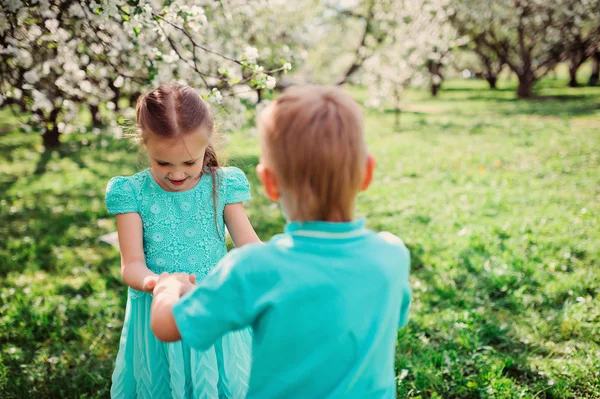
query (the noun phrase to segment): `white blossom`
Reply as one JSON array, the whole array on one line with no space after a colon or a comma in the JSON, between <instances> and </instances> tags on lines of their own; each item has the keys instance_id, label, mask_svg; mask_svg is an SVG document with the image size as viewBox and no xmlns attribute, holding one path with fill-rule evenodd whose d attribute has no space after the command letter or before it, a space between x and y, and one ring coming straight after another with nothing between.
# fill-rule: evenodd
<instances>
[{"instance_id":1,"label":"white blossom","mask_svg":"<svg viewBox=\"0 0 600 399\"><path fill-rule=\"evenodd\" d=\"M3 1L3 5L7 10L12 13L16 13L23 5L23 2L20 0L5 0Z\"/></svg>"},{"instance_id":2,"label":"white blossom","mask_svg":"<svg viewBox=\"0 0 600 399\"><path fill-rule=\"evenodd\" d=\"M222 103L223 97L220 91L216 89L213 89L211 95L211 100L213 100L218 104Z\"/></svg>"},{"instance_id":3,"label":"white blossom","mask_svg":"<svg viewBox=\"0 0 600 399\"><path fill-rule=\"evenodd\" d=\"M265 85L267 89L274 89L276 86L277 81L276 80L273 76L267 76L266 80Z\"/></svg>"},{"instance_id":4,"label":"white blossom","mask_svg":"<svg viewBox=\"0 0 600 399\"><path fill-rule=\"evenodd\" d=\"M40 78L39 74L35 69L31 69L33 70L28 71L23 75L25 80L29 83L32 84L34 84L38 82Z\"/></svg>"},{"instance_id":5,"label":"white blossom","mask_svg":"<svg viewBox=\"0 0 600 399\"><path fill-rule=\"evenodd\" d=\"M59 27L59 21L55 19L50 19L45 21L45 25L48 30L52 33L54 33L56 32L58 27Z\"/></svg>"},{"instance_id":6,"label":"white blossom","mask_svg":"<svg viewBox=\"0 0 600 399\"><path fill-rule=\"evenodd\" d=\"M248 62L252 63L256 62L256 61L259 56L258 51L255 47L249 46L245 48L244 53L245 56L248 61Z\"/></svg>"},{"instance_id":7,"label":"white blossom","mask_svg":"<svg viewBox=\"0 0 600 399\"><path fill-rule=\"evenodd\" d=\"M123 77L121 76L119 76L114 80L113 85L118 88L119 88L123 87L124 81Z\"/></svg>"}]
</instances>

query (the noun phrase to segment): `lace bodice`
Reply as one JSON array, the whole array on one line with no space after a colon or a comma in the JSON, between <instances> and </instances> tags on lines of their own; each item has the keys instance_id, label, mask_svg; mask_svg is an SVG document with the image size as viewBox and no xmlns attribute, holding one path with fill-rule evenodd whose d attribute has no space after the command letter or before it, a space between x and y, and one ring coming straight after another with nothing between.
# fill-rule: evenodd
<instances>
[{"instance_id":1,"label":"lace bodice","mask_svg":"<svg viewBox=\"0 0 600 399\"><path fill-rule=\"evenodd\" d=\"M199 280L206 275L226 253L224 214L224 206L228 204L250 200L250 186L243 172L234 166L219 169L217 176L217 211L215 216L212 194L212 178L210 174L204 174L194 188L181 192L169 192L160 187L148 169L128 177L119 176L112 178L107 185L106 194L106 203L110 214L117 214L136 212L140 214L143 224L143 243L147 266L155 273L170 272L179 272L196 273Z\"/></svg>"}]
</instances>

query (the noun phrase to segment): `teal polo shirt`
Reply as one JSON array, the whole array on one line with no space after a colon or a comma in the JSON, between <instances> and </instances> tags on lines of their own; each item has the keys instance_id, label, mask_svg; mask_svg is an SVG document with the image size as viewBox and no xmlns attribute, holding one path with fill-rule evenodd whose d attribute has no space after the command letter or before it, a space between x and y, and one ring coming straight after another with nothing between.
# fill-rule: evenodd
<instances>
[{"instance_id":1,"label":"teal polo shirt","mask_svg":"<svg viewBox=\"0 0 600 399\"><path fill-rule=\"evenodd\" d=\"M255 399L294 398L395 398L395 379L394 364L397 329L407 324L411 297L409 278L410 255L402 240L389 233L376 233L366 228L364 218L346 223L314 222L292 222L287 225L284 234L277 235L266 244L251 244L231 251L197 287L182 298L173 308L174 317L183 340L192 347L202 350L209 348L222 334L250 326L254 333L252 347L252 367L247 398Z\"/></svg>"}]
</instances>

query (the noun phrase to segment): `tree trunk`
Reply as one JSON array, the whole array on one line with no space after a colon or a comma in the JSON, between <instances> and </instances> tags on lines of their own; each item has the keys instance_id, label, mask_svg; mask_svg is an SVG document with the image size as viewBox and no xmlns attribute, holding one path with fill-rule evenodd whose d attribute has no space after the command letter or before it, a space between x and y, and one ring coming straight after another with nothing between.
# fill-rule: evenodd
<instances>
[{"instance_id":1,"label":"tree trunk","mask_svg":"<svg viewBox=\"0 0 600 399\"><path fill-rule=\"evenodd\" d=\"M129 106L135 108L137 103L137 100L140 95L140 93L138 92L134 92L129 95Z\"/></svg>"},{"instance_id":2,"label":"tree trunk","mask_svg":"<svg viewBox=\"0 0 600 399\"><path fill-rule=\"evenodd\" d=\"M589 86L597 86L599 82L600 78L600 51L597 51L593 54L592 59L592 72L589 79L589 83L588 81Z\"/></svg>"},{"instance_id":3,"label":"tree trunk","mask_svg":"<svg viewBox=\"0 0 600 399\"><path fill-rule=\"evenodd\" d=\"M54 149L60 146L60 134L56 125L52 129L48 130L42 135L44 148L47 150Z\"/></svg>"},{"instance_id":4,"label":"tree trunk","mask_svg":"<svg viewBox=\"0 0 600 399\"><path fill-rule=\"evenodd\" d=\"M400 132L400 128L401 106L401 93L397 85L394 90L395 107L394 111L395 117L395 129Z\"/></svg>"},{"instance_id":5,"label":"tree trunk","mask_svg":"<svg viewBox=\"0 0 600 399\"><path fill-rule=\"evenodd\" d=\"M517 93L519 98L530 98L532 94L532 90L535 79L532 73L519 74L518 76L519 84L518 83Z\"/></svg>"},{"instance_id":6,"label":"tree trunk","mask_svg":"<svg viewBox=\"0 0 600 399\"><path fill-rule=\"evenodd\" d=\"M442 64L438 62L428 61L427 67L431 75L431 83L430 90L433 97L437 96L438 93L441 87L442 76L441 72Z\"/></svg>"},{"instance_id":7,"label":"tree trunk","mask_svg":"<svg viewBox=\"0 0 600 399\"><path fill-rule=\"evenodd\" d=\"M99 106L97 105L90 105L90 111L92 118L92 126L95 127L101 127L102 123L99 117Z\"/></svg>"},{"instance_id":8,"label":"tree trunk","mask_svg":"<svg viewBox=\"0 0 600 399\"><path fill-rule=\"evenodd\" d=\"M569 72L570 76L569 87L578 87L577 79L576 75L579 68L587 58L583 51L579 51L577 52L573 52L570 57L569 64Z\"/></svg>"},{"instance_id":9,"label":"tree trunk","mask_svg":"<svg viewBox=\"0 0 600 399\"><path fill-rule=\"evenodd\" d=\"M494 62L488 54L481 48L477 48L476 52L478 55L483 68L485 70L484 74L485 78L489 84L490 89L497 89L497 76L501 71L503 67L503 63L499 61ZM495 65L497 68L496 70Z\"/></svg>"},{"instance_id":10,"label":"tree trunk","mask_svg":"<svg viewBox=\"0 0 600 399\"><path fill-rule=\"evenodd\" d=\"M119 112L120 108L119 105L119 101L121 97L121 89L113 86L112 88L113 94L114 92L113 100L112 100L115 105L115 112Z\"/></svg>"},{"instance_id":11,"label":"tree trunk","mask_svg":"<svg viewBox=\"0 0 600 399\"><path fill-rule=\"evenodd\" d=\"M50 150L58 148L60 145L60 133L58 129L58 125L57 120L61 110L57 108L53 109L48 118L45 125L46 128L44 133L42 135L43 143L45 150Z\"/></svg>"},{"instance_id":12,"label":"tree trunk","mask_svg":"<svg viewBox=\"0 0 600 399\"><path fill-rule=\"evenodd\" d=\"M576 76L578 68L579 67L570 66L569 70L570 78L569 83L569 87L575 88L573 87L578 87Z\"/></svg>"}]
</instances>

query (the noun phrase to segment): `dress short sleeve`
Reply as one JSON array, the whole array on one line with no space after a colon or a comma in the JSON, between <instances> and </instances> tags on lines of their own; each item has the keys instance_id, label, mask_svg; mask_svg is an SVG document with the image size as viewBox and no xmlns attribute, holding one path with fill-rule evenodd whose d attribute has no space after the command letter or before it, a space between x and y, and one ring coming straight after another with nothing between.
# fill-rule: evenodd
<instances>
[{"instance_id":1,"label":"dress short sleeve","mask_svg":"<svg viewBox=\"0 0 600 399\"><path fill-rule=\"evenodd\" d=\"M139 212L139 206L136 194L134 191L132 183L125 177L117 176L110 179L107 185L105 201L110 214L119 214L135 212Z\"/></svg>"},{"instance_id":2,"label":"dress short sleeve","mask_svg":"<svg viewBox=\"0 0 600 399\"><path fill-rule=\"evenodd\" d=\"M223 169L223 183L225 194L225 204L229 204L242 202L251 200L250 185L243 171L236 167L228 167Z\"/></svg>"}]
</instances>

